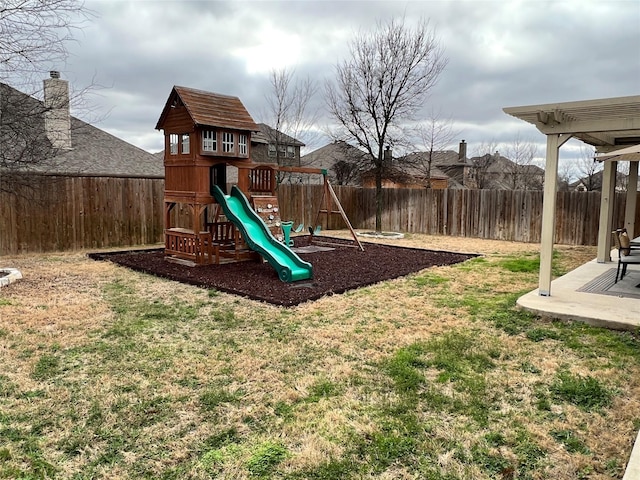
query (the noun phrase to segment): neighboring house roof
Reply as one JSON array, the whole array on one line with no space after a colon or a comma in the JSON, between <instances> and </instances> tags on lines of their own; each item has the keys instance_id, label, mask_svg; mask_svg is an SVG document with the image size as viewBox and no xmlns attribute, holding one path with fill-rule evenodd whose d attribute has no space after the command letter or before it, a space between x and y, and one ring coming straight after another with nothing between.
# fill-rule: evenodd
<instances>
[{"instance_id":1,"label":"neighboring house roof","mask_svg":"<svg viewBox=\"0 0 640 480\"><path fill-rule=\"evenodd\" d=\"M502 173L515 170L513 169L519 166L509 159L497 153L493 155L487 154L491 156L490 162L488 165L487 171L493 173ZM544 169L532 164L527 165L519 165L521 172L532 175L544 175ZM474 157L470 160L473 162L486 157L486 155L481 157Z\"/></svg>"},{"instance_id":2,"label":"neighboring house roof","mask_svg":"<svg viewBox=\"0 0 640 480\"><path fill-rule=\"evenodd\" d=\"M426 175L397 168L392 167L384 170L383 175L383 179L388 179L400 184L425 184L426 186L427 179ZM450 181L449 177L438 170L432 167L430 178L433 180L445 180ZM371 169L363 174L363 177L370 177L375 175L375 169Z\"/></svg>"},{"instance_id":3,"label":"neighboring house roof","mask_svg":"<svg viewBox=\"0 0 640 480\"><path fill-rule=\"evenodd\" d=\"M486 169L484 173L486 184L484 188L495 189L509 189L513 188L513 175L519 176L524 183L543 183L545 172L542 168L532 164L528 165L518 165L514 162L496 152L496 154L488 154L471 158L470 162L475 166L486 164Z\"/></svg>"},{"instance_id":4,"label":"neighboring house roof","mask_svg":"<svg viewBox=\"0 0 640 480\"><path fill-rule=\"evenodd\" d=\"M426 172L422 169L410 165L412 164L408 164L403 170L406 174L417 177L422 177L426 178ZM436 166L432 165L429 173L431 178L448 179L450 177ZM395 159L397 163L402 163L403 159L404 158Z\"/></svg>"},{"instance_id":5,"label":"neighboring house roof","mask_svg":"<svg viewBox=\"0 0 640 480\"><path fill-rule=\"evenodd\" d=\"M229 96L180 86L174 86L167 101L155 128L161 129L171 108L181 102L186 108L191 118L196 126L218 127L256 132L259 128L254 121L238 97Z\"/></svg>"},{"instance_id":6,"label":"neighboring house roof","mask_svg":"<svg viewBox=\"0 0 640 480\"><path fill-rule=\"evenodd\" d=\"M370 167L369 154L343 141L335 141L301 157L301 163L306 166L330 170L335 164L342 161L366 168ZM423 170L412 166L412 162L418 161L420 155L425 155L425 152L415 152L406 156L394 160L394 163L403 164L403 169L393 168L385 174L385 178L391 179L399 183L426 183L426 177ZM450 188L464 188L460 182L446 173L436 166L436 160L443 165L451 165L464 166L469 164L459 162L458 152L446 151L444 152L435 152L435 156L430 173L432 179L447 179ZM362 175L366 176L372 174L370 170Z\"/></svg>"},{"instance_id":7,"label":"neighboring house roof","mask_svg":"<svg viewBox=\"0 0 640 480\"><path fill-rule=\"evenodd\" d=\"M596 191L601 191L604 172L601 170L596 172L590 176L586 176L576 181L569 184L569 188L573 190L578 190L581 185L587 190ZM616 190L619 191L626 190L626 186L628 185L628 176L621 172L616 172Z\"/></svg>"},{"instance_id":8,"label":"neighboring house roof","mask_svg":"<svg viewBox=\"0 0 640 480\"><path fill-rule=\"evenodd\" d=\"M449 184L449 188L464 188L460 181L463 177L462 172L459 179L454 176L455 169L461 170L468 165L465 161L460 161L458 153L453 151L437 151L433 153L430 173L431 179L448 179ZM428 152L413 152L394 161L404 165L403 169L406 173L426 182L426 175L425 168Z\"/></svg>"},{"instance_id":9,"label":"neighboring house roof","mask_svg":"<svg viewBox=\"0 0 640 480\"><path fill-rule=\"evenodd\" d=\"M101 176L164 178L163 161L150 153L91 125L75 117L70 116L71 136L71 150L56 150L52 148L46 135L44 117L45 108L43 102L1 83L2 94L11 94L24 108L25 104L34 115L29 118L29 127L34 129L31 137L49 145L46 151L55 154L54 159L48 158L42 162L26 162L25 171L52 175Z\"/></svg>"},{"instance_id":10,"label":"neighboring house roof","mask_svg":"<svg viewBox=\"0 0 640 480\"><path fill-rule=\"evenodd\" d=\"M330 170L337 162L344 161L351 163L359 164L367 159L367 154L355 147L343 141L334 141L307 154L301 157L301 164L310 167Z\"/></svg>"},{"instance_id":11,"label":"neighboring house roof","mask_svg":"<svg viewBox=\"0 0 640 480\"><path fill-rule=\"evenodd\" d=\"M596 181L595 173L590 181L589 177L584 177L567 185L570 190L581 191L600 191L602 184L602 177Z\"/></svg>"},{"instance_id":12,"label":"neighboring house roof","mask_svg":"<svg viewBox=\"0 0 640 480\"><path fill-rule=\"evenodd\" d=\"M454 166L461 167L469 166L471 165L464 160L460 160L457 153L453 151L434 151L432 154L432 162L431 171L443 175L448 176L444 171L445 168ZM416 151L399 158L398 161L411 165L426 165L428 157L428 152Z\"/></svg>"},{"instance_id":13,"label":"neighboring house roof","mask_svg":"<svg viewBox=\"0 0 640 480\"><path fill-rule=\"evenodd\" d=\"M303 147L305 144L295 138L285 134L263 123L257 123L259 130L251 136L251 142L254 143L268 144L277 141L281 144Z\"/></svg>"},{"instance_id":14,"label":"neighboring house roof","mask_svg":"<svg viewBox=\"0 0 640 480\"><path fill-rule=\"evenodd\" d=\"M432 165L442 168L446 166L469 166L469 163L464 159L460 159L457 152L449 150L443 151L434 151L432 155ZM417 151L404 156L410 161L416 161L421 159L421 157L425 157L425 159L428 152Z\"/></svg>"},{"instance_id":15,"label":"neighboring house roof","mask_svg":"<svg viewBox=\"0 0 640 480\"><path fill-rule=\"evenodd\" d=\"M72 129L72 149L56 157L60 173L73 174L85 176L149 177L164 178L165 174L163 160L150 153L76 118L71 117Z\"/></svg>"}]
</instances>

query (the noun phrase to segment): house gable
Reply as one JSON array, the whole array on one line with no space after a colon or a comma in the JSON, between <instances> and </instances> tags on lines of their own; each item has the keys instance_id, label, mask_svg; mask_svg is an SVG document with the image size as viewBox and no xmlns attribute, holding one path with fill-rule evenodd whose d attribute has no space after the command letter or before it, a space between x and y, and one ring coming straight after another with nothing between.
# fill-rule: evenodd
<instances>
[{"instance_id":1,"label":"house gable","mask_svg":"<svg viewBox=\"0 0 640 480\"><path fill-rule=\"evenodd\" d=\"M277 163L283 166L301 166L301 157L300 150L305 144L295 138L281 132L263 123L258 123L259 131L253 134L251 138L252 148L252 160L259 163Z\"/></svg>"},{"instance_id":2,"label":"house gable","mask_svg":"<svg viewBox=\"0 0 640 480\"><path fill-rule=\"evenodd\" d=\"M330 180L334 183L345 185L361 184L361 172L370 164L368 161L368 154L357 148L343 141L335 141L306 154L301 159L301 163L305 166L315 168L325 169L328 171Z\"/></svg>"}]
</instances>

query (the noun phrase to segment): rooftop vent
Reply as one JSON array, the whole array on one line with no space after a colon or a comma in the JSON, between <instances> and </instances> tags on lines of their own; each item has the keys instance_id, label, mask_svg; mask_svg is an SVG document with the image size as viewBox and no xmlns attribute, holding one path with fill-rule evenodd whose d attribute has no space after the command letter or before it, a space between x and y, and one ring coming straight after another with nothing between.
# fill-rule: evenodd
<instances>
[{"instance_id":1,"label":"rooftop vent","mask_svg":"<svg viewBox=\"0 0 640 480\"><path fill-rule=\"evenodd\" d=\"M58 71L53 70L51 71L50 72L50 78L59 79L60 77L60 72Z\"/></svg>"}]
</instances>

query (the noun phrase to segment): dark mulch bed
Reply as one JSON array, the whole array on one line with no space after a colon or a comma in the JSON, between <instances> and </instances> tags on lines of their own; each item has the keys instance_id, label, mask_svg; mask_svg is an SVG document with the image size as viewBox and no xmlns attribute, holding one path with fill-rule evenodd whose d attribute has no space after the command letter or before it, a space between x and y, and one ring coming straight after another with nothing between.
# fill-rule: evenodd
<instances>
[{"instance_id":1,"label":"dark mulch bed","mask_svg":"<svg viewBox=\"0 0 640 480\"><path fill-rule=\"evenodd\" d=\"M400 247L363 242L364 252L354 248L349 240L320 237L318 241L331 242L335 250L312 253L299 253L300 258L313 264L313 279L289 283L280 281L276 272L268 263L252 261L191 267L165 260L163 249L126 251L88 254L90 258L97 260L107 260L132 269L177 281L239 295L281 306L292 306L330 294L338 294L356 288L399 277L433 266L449 265L469 260L477 255ZM308 244L308 237L296 237L296 247Z\"/></svg>"}]
</instances>

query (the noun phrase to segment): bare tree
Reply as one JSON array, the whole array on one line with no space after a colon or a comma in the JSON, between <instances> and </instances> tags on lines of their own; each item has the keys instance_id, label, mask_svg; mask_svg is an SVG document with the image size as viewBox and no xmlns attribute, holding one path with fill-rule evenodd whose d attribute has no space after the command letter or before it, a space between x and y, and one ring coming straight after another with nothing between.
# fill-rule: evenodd
<instances>
[{"instance_id":1,"label":"bare tree","mask_svg":"<svg viewBox=\"0 0 640 480\"><path fill-rule=\"evenodd\" d=\"M460 132L453 130L453 123L451 118L442 119L441 114L437 113L432 110L428 118L416 126L415 131L418 141L416 146L421 150L418 154L413 156L414 160L414 167L426 176L426 188L431 188L431 172L436 153L445 150L453 141Z\"/></svg>"},{"instance_id":2,"label":"bare tree","mask_svg":"<svg viewBox=\"0 0 640 480\"><path fill-rule=\"evenodd\" d=\"M365 171L368 164L368 155L356 148L342 141L334 141L332 152L327 160L331 166L332 176L337 184L342 185L359 184L362 174Z\"/></svg>"},{"instance_id":3,"label":"bare tree","mask_svg":"<svg viewBox=\"0 0 640 480\"><path fill-rule=\"evenodd\" d=\"M475 155L471 159L474 176L477 189L483 189L488 188L490 184L490 167L496 160L497 147L498 145L495 139L487 142L483 142L477 145L475 149Z\"/></svg>"},{"instance_id":4,"label":"bare tree","mask_svg":"<svg viewBox=\"0 0 640 480\"><path fill-rule=\"evenodd\" d=\"M617 162L616 171L616 185L620 191L627 191L629 186L629 182L630 162L626 161Z\"/></svg>"},{"instance_id":5,"label":"bare tree","mask_svg":"<svg viewBox=\"0 0 640 480\"><path fill-rule=\"evenodd\" d=\"M570 191L570 185L575 177L575 165L570 161L565 160L559 162L558 171L558 191Z\"/></svg>"},{"instance_id":6,"label":"bare tree","mask_svg":"<svg viewBox=\"0 0 640 480\"><path fill-rule=\"evenodd\" d=\"M317 111L311 109L311 103L318 90L317 84L309 76L300 80L295 79L295 71L286 69L272 70L270 74L271 89L265 97L267 105L267 112L263 113L266 123L272 128L268 139L270 143L275 144L275 154L276 162L280 165L287 163L287 156L281 147L287 145L291 139L297 139L307 145L313 142L317 134L314 128L318 115Z\"/></svg>"},{"instance_id":7,"label":"bare tree","mask_svg":"<svg viewBox=\"0 0 640 480\"><path fill-rule=\"evenodd\" d=\"M595 191L601 189L602 185L600 172L602 169L602 165L595 160L595 149L592 147L588 147L585 145L580 146L580 154L576 162L576 168L580 182L585 191Z\"/></svg>"},{"instance_id":8,"label":"bare tree","mask_svg":"<svg viewBox=\"0 0 640 480\"><path fill-rule=\"evenodd\" d=\"M538 148L533 142L522 139L519 133L511 143L506 143L504 149L506 158L511 162L505 162L505 168L503 173L506 183L511 190L541 190L544 179L540 169L534 164L534 160L538 152Z\"/></svg>"},{"instance_id":9,"label":"bare tree","mask_svg":"<svg viewBox=\"0 0 640 480\"><path fill-rule=\"evenodd\" d=\"M67 57L67 43L73 40L73 34L92 13L84 7L83 0L3 0L0 4L0 80L11 83L16 86L33 85L34 80L41 80L43 73L53 65L64 63Z\"/></svg>"},{"instance_id":10,"label":"bare tree","mask_svg":"<svg viewBox=\"0 0 640 480\"><path fill-rule=\"evenodd\" d=\"M415 28L408 26L404 19L379 22L373 32L360 32L350 43L350 58L337 64L335 81L326 83L326 99L329 112L339 125L333 133L335 138L352 142L365 150L375 174L376 188L376 213L375 228L378 233L381 229L382 205L382 182L384 166L384 150L387 145L393 146L407 136L402 124L414 119L417 112L421 109L447 63L443 50L434 32L427 21L421 20Z\"/></svg>"},{"instance_id":11,"label":"bare tree","mask_svg":"<svg viewBox=\"0 0 640 480\"><path fill-rule=\"evenodd\" d=\"M332 171L338 185L347 185L351 182L355 180L357 176L358 170L353 164L348 162L344 160L340 160L335 162L331 168Z\"/></svg>"},{"instance_id":12,"label":"bare tree","mask_svg":"<svg viewBox=\"0 0 640 480\"><path fill-rule=\"evenodd\" d=\"M91 14L80 0L3 0L0 6L0 191L16 192L19 184L27 184L30 172L45 172L56 163L56 157L69 148L64 137L66 131L70 131L69 108L70 96L65 82L59 82L51 88L46 99L42 100L42 80L46 71L53 65L63 63L67 56L66 44L72 40L72 34ZM76 99L83 97L85 90L77 94Z\"/></svg>"}]
</instances>

